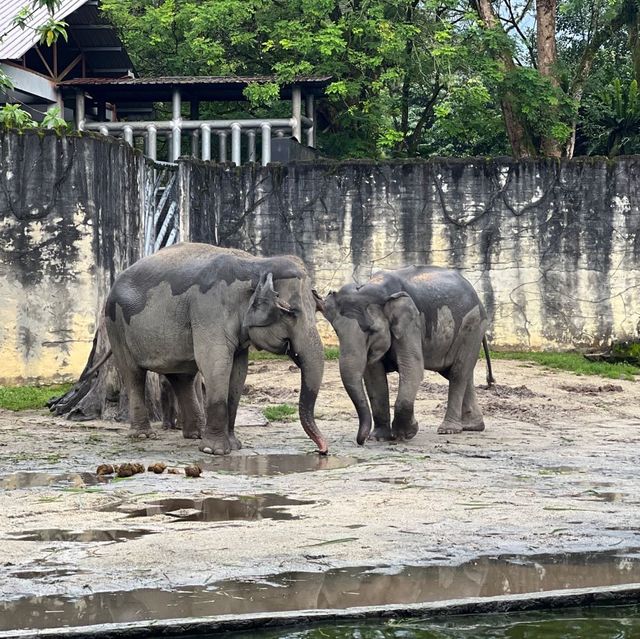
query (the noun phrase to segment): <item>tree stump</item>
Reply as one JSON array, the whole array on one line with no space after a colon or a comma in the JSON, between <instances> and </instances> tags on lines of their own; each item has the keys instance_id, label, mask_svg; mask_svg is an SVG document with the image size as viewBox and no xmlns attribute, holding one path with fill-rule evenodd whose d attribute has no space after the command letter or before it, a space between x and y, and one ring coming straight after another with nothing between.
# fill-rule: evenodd
<instances>
[{"instance_id":1,"label":"tree stump","mask_svg":"<svg viewBox=\"0 0 640 639\"><path fill-rule=\"evenodd\" d=\"M86 365L78 381L67 393L48 402L49 409L56 415L66 415L70 421L86 421L96 419L112 419L118 421L128 421L128 399L125 387L111 357L96 371L89 376L85 375L106 355L110 348L104 317L102 315L93 340L93 346ZM163 420L162 393L163 389L172 393L167 381L162 382L159 375L155 373L148 373L146 387L147 406L150 420L155 421ZM176 418L175 411L175 402L172 408L165 398L164 427L175 427Z\"/></svg>"}]
</instances>

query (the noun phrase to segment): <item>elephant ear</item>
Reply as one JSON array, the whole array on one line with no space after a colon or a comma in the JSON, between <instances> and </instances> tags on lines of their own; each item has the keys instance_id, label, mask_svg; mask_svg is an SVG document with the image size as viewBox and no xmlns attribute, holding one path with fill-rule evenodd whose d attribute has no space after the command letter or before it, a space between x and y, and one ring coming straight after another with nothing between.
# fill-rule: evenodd
<instances>
[{"instance_id":1,"label":"elephant ear","mask_svg":"<svg viewBox=\"0 0 640 639\"><path fill-rule=\"evenodd\" d=\"M392 294L387 300L384 307L384 312L389 321L391 332L396 339L400 339L406 335L410 328L417 320L419 316L419 312L412 299L406 292L402 291L397 293Z\"/></svg>"},{"instance_id":2,"label":"elephant ear","mask_svg":"<svg viewBox=\"0 0 640 639\"><path fill-rule=\"evenodd\" d=\"M249 306L245 314L243 325L247 328L260 327L268 326L278 321L283 314L293 315L296 313L287 302L279 299L279 294L275 289L273 283L273 273L266 273L261 275L259 282L250 300Z\"/></svg>"}]
</instances>

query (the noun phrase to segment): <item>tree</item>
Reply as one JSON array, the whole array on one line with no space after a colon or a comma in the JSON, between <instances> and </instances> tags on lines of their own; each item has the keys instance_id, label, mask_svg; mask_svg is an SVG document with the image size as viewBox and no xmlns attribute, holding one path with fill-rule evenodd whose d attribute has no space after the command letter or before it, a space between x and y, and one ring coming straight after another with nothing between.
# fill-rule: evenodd
<instances>
[{"instance_id":1,"label":"tree","mask_svg":"<svg viewBox=\"0 0 640 639\"><path fill-rule=\"evenodd\" d=\"M516 157L573 155L581 121L583 96L590 91L589 77L597 71L601 52L624 31L628 56L640 74L640 45L637 0L523 0L246 0L103 0L106 15L118 26L140 73L151 75L192 74L228 75L274 74L276 81L248 87L249 105L218 106L217 116L245 111L251 116L274 112L279 85L296 76L314 74L329 75L333 78L319 111L320 143L327 152L339 156L412 156L442 152L495 154L509 150Z\"/></svg>"}]
</instances>

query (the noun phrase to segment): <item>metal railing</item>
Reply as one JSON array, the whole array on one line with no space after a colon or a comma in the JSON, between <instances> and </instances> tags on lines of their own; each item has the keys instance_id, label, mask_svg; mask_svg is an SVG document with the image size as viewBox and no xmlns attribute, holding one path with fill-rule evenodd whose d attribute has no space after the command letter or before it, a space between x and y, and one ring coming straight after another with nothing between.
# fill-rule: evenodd
<instances>
[{"instance_id":1,"label":"metal railing","mask_svg":"<svg viewBox=\"0 0 640 639\"><path fill-rule=\"evenodd\" d=\"M256 141L257 134L261 136L260 160L263 167L271 161L271 144L272 134L282 138L287 132L294 133L299 129L297 118L279 119L198 120L117 122L82 122L80 128L122 138L134 147L137 139L142 141L145 155L154 161L158 159L158 140L164 137L168 143L167 160L172 162L182 155L185 137L190 138L189 155L206 160L212 160L212 139L215 135L218 139L218 161L229 162L227 141L230 134L231 142L231 156L230 161L237 165L242 164L243 134L246 140L245 149L246 162L257 162ZM309 144L313 138L313 123L309 118L301 116L301 128L306 129Z\"/></svg>"}]
</instances>

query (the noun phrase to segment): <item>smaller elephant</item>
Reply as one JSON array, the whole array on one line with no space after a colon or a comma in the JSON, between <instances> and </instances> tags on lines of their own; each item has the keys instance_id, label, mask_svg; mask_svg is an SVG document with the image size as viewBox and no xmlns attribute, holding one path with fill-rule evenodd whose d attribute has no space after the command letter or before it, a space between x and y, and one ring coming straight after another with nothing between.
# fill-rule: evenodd
<instances>
[{"instance_id":1,"label":"smaller elephant","mask_svg":"<svg viewBox=\"0 0 640 639\"><path fill-rule=\"evenodd\" d=\"M337 333L340 345L340 374L345 388L355 406L359 420L357 441L361 446L368 437L379 440L410 439L416 435L419 427L414 415L414 403L425 369L437 371L449 381L448 402L445 417L437 432L441 434L458 433L462 431L482 431L485 427L482 412L476 400L473 375L481 344L485 347L488 370L487 382L494 383L485 334L487 325L486 312L471 284L457 272L433 266L412 266L393 271L379 271L364 285L349 284L325 297L323 312ZM387 373L398 371L399 385L393 419L391 423ZM371 433L372 415L375 428Z\"/></svg>"}]
</instances>

